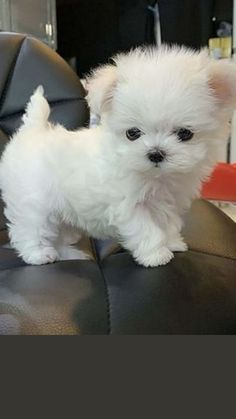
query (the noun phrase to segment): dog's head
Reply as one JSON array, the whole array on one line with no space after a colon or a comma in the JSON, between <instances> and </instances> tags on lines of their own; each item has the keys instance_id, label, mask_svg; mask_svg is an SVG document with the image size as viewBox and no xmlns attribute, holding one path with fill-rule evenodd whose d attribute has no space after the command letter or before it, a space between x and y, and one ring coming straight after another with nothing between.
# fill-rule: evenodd
<instances>
[{"instance_id":1,"label":"dog's head","mask_svg":"<svg viewBox=\"0 0 236 419\"><path fill-rule=\"evenodd\" d=\"M101 122L105 129L109 131L114 141L114 146L129 167L138 170L144 171L154 168L158 171L173 172L188 172L206 160L216 147L217 139L226 139L229 119L236 102L236 66L228 62L211 60L205 51L197 52L188 49L175 47L171 48L164 47L159 50L155 49L137 49L127 54L118 55L114 60L114 65L108 65L97 69L88 80L88 101L92 112L101 116Z\"/></svg>"}]
</instances>

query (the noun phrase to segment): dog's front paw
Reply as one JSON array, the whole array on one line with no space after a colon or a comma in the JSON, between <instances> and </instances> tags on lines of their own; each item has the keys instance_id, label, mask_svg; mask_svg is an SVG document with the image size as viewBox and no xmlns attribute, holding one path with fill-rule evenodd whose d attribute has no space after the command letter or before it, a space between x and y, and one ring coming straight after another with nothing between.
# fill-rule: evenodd
<instances>
[{"instance_id":1,"label":"dog's front paw","mask_svg":"<svg viewBox=\"0 0 236 419\"><path fill-rule=\"evenodd\" d=\"M38 247L40 248L35 248L30 251L26 254L22 254L22 257L24 261L28 264L35 265L40 265L45 264L52 263L59 259L59 256L56 250L52 247L46 247L42 248Z\"/></svg>"},{"instance_id":2,"label":"dog's front paw","mask_svg":"<svg viewBox=\"0 0 236 419\"><path fill-rule=\"evenodd\" d=\"M188 246L187 245L184 241L184 239L180 236L181 237L174 238L169 240L168 245L168 247L171 251L176 252L184 252L188 250Z\"/></svg>"},{"instance_id":3,"label":"dog's front paw","mask_svg":"<svg viewBox=\"0 0 236 419\"><path fill-rule=\"evenodd\" d=\"M165 265L170 262L170 261L174 256L174 255L168 248L163 246L155 251L156 252L153 252L148 255L142 256L144 255L138 255L136 258L137 262L142 265L146 267L155 267Z\"/></svg>"}]
</instances>

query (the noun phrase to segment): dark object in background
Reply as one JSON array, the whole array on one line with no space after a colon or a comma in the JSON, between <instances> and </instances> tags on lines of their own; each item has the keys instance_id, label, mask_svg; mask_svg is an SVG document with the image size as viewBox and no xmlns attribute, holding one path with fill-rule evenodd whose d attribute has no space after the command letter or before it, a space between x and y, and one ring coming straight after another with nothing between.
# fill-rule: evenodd
<instances>
[{"instance_id":1,"label":"dark object in background","mask_svg":"<svg viewBox=\"0 0 236 419\"><path fill-rule=\"evenodd\" d=\"M58 51L67 61L73 57L80 57L77 61L77 70L80 76L86 74L90 69L108 61L111 56L120 51L125 51L136 46L155 43L154 16L147 6L155 6L156 0L57 0ZM233 0L158 0L161 26L162 43L174 43L196 48L208 45L208 39L216 36L221 22L227 22L232 23L233 7Z\"/></svg>"},{"instance_id":2,"label":"dark object in background","mask_svg":"<svg viewBox=\"0 0 236 419\"><path fill-rule=\"evenodd\" d=\"M124 51L136 46L153 43L155 42L153 13L148 8L147 6L155 4L155 0L71 0L57 0L58 51L67 60L73 57L79 57L77 68L79 75L82 76L98 64L107 62L109 58L117 52Z\"/></svg>"},{"instance_id":3,"label":"dark object in background","mask_svg":"<svg viewBox=\"0 0 236 419\"><path fill-rule=\"evenodd\" d=\"M183 44L190 47L197 48L208 45L208 39L217 36L217 32L220 22L224 21L232 23L233 9L233 0L205 0L158 0L161 26L162 42L171 43Z\"/></svg>"}]
</instances>

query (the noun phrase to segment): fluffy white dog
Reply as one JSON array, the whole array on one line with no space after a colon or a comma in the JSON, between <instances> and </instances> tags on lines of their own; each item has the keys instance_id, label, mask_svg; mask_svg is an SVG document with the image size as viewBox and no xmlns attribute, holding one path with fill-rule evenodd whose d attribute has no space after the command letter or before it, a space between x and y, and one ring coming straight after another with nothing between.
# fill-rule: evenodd
<instances>
[{"instance_id":1,"label":"fluffy white dog","mask_svg":"<svg viewBox=\"0 0 236 419\"><path fill-rule=\"evenodd\" d=\"M107 65L96 70L88 80L88 99L92 112L101 115L101 125L95 128L70 131L59 125L48 123L50 108L43 94L42 88L38 88L31 98L23 119L23 124L7 146L2 157L0 167L0 181L11 242L24 261L30 264L41 264L53 262L60 259L61 228L67 225L83 230L94 238L116 237L124 248L128 249L139 264L149 267L167 264L173 257L173 251L185 251L187 247L180 234L183 214L190 206L193 199L198 195L202 180L210 173L217 159L217 147L227 139L230 118L236 99L236 70L234 65L227 62L210 60L205 52L197 53L186 48L138 49L126 54L118 55L114 60L114 65Z\"/></svg>"}]
</instances>

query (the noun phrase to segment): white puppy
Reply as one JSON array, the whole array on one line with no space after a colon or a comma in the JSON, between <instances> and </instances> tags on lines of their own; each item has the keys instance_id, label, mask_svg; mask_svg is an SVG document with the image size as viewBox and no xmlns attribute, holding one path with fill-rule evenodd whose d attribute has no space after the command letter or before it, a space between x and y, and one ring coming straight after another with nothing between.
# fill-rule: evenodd
<instances>
[{"instance_id":1,"label":"white puppy","mask_svg":"<svg viewBox=\"0 0 236 419\"><path fill-rule=\"evenodd\" d=\"M101 126L72 132L59 125L53 125L48 122L50 109L41 89L37 89L30 101L23 119L23 124L7 146L2 157L0 167L0 181L11 242L25 262L32 264L42 264L52 262L60 258L58 237L63 223L85 231L94 238L116 237L123 246L130 251L137 262L147 267L163 265L172 260L174 251L185 251L187 247L180 234L183 215L199 192L202 180L209 174L217 159L217 147L227 138L229 122L236 96L236 69L232 63L211 61L205 52L198 53L182 48L138 49L115 58L114 65L107 65L94 72L88 82L88 99L92 112L101 115Z\"/></svg>"}]
</instances>

